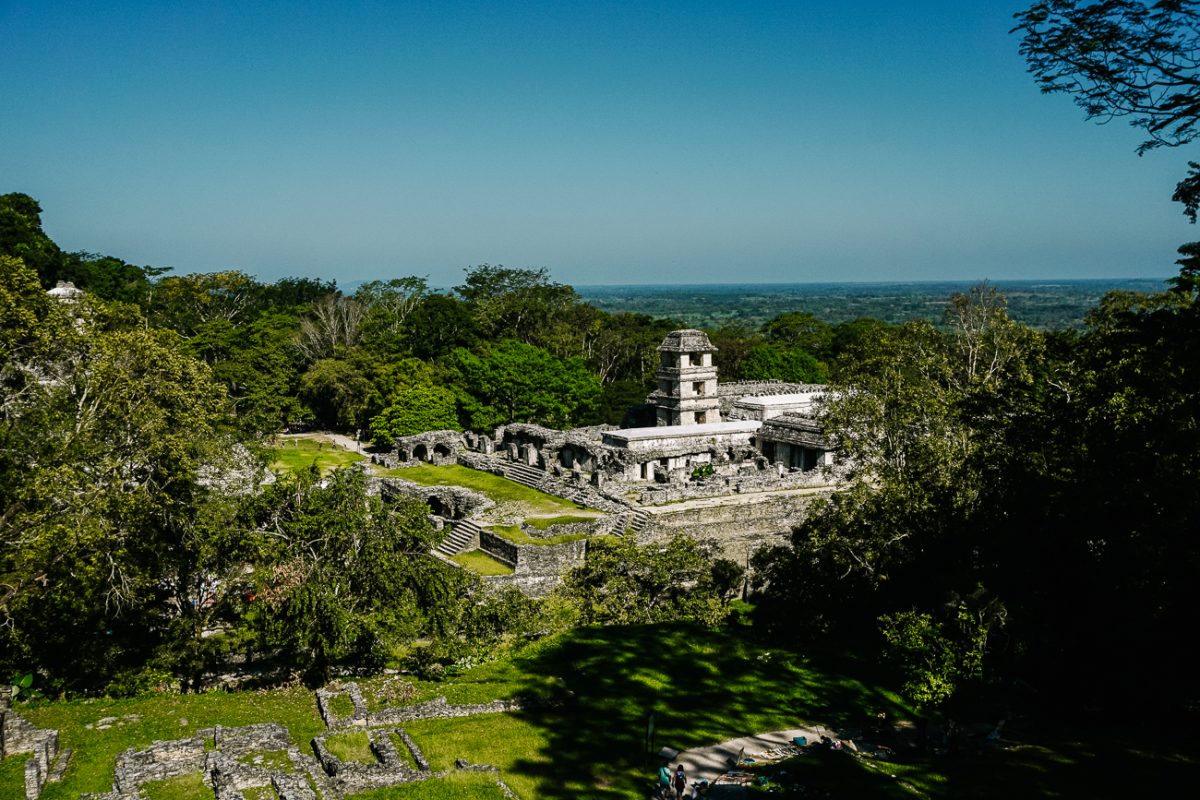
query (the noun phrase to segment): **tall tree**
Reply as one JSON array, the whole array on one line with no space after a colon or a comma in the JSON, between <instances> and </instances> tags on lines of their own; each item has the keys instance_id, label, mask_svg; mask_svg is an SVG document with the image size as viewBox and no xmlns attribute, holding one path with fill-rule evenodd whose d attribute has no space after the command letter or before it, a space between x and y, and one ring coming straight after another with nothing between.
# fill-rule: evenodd
<instances>
[{"instance_id":1,"label":"tall tree","mask_svg":"<svg viewBox=\"0 0 1200 800\"><path fill-rule=\"evenodd\" d=\"M1016 31L1022 34L1021 52L1044 93L1068 93L1090 118L1103 122L1124 116L1147 135L1138 148L1139 154L1161 146L1173 147L1193 142L1200 130L1200 4L1192 0L1086 0L1044 0L1016 14ZM1193 223L1200 205L1200 165L1191 162L1189 175L1177 185L1175 199L1181 201Z\"/></svg>"},{"instance_id":2,"label":"tall tree","mask_svg":"<svg viewBox=\"0 0 1200 800\"><path fill-rule=\"evenodd\" d=\"M332 664L351 657L357 665L380 664L395 643L426 633L437 633L456 616L456 607L469 583L466 572L449 568L428 554L438 538L428 520L428 508L412 500L388 505L368 493L363 471L352 467L333 472L324 482L315 471L284 479L266 490L257 501L257 524L266 562L256 571L256 621L267 645L282 646L315 685L327 681Z\"/></svg>"}]
</instances>

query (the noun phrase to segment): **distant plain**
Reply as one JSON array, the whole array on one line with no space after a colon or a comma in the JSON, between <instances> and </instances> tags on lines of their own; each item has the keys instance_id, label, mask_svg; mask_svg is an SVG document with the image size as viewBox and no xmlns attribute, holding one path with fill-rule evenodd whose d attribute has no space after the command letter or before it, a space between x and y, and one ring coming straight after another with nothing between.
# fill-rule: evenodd
<instances>
[{"instance_id":1,"label":"distant plain","mask_svg":"<svg viewBox=\"0 0 1200 800\"><path fill-rule=\"evenodd\" d=\"M870 316L895 325L913 319L927 319L939 324L949 296L966 291L978 282L943 282L641 285L575 286L584 300L605 311L641 313L702 328L715 328L730 324L756 328L781 313L802 310L832 324ZM991 281L1008 299L1010 317L1040 330L1081 327L1087 313L1107 291L1159 292L1168 287L1164 279L1038 280Z\"/></svg>"}]
</instances>

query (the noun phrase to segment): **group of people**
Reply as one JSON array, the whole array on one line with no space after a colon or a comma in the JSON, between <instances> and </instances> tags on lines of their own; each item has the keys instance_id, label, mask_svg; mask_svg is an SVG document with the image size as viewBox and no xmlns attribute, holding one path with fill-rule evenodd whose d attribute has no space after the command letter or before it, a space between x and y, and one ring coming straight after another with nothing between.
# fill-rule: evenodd
<instances>
[{"instance_id":1,"label":"group of people","mask_svg":"<svg viewBox=\"0 0 1200 800\"><path fill-rule=\"evenodd\" d=\"M657 797L661 800L682 800L687 786L687 777L682 764L677 764L673 773L668 761L660 767L658 774L658 792ZM700 788L699 783L693 783L691 797L699 797Z\"/></svg>"}]
</instances>

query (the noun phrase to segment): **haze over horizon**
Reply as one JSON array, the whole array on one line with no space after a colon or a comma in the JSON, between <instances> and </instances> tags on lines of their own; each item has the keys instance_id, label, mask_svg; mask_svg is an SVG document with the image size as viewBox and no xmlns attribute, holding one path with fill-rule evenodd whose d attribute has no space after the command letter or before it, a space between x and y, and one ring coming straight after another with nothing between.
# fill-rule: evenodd
<instances>
[{"instance_id":1,"label":"haze over horizon","mask_svg":"<svg viewBox=\"0 0 1200 800\"><path fill-rule=\"evenodd\" d=\"M24 191L42 203L45 230L60 246L188 272L240 269L267 281L290 275L334 278L340 285L416 273L439 287L457 284L468 264L547 267L555 280L580 285L1156 278L1174 273L1175 248L1199 236L1169 197L1192 151L1163 149L1136 157L1140 133L1118 120L1104 127L1089 123L1067 97L1040 95L1017 50L1011 15L1029 3L936 0L911 6L867 0L830 5L807 2L511 3L227 3L46 3L0 1L0 96L0 192Z\"/></svg>"}]
</instances>

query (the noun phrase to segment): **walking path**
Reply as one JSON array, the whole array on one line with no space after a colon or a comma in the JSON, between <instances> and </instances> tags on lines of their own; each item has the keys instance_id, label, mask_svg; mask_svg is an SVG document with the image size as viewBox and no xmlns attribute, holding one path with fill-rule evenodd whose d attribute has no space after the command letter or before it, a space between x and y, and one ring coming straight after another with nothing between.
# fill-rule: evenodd
<instances>
[{"instance_id":1,"label":"walking path","mask_svg":"<svg viewBox=\"0 0 1200 800\"><path fill-rule=\"evenodd\" d=\"M682 751L673 764L682 764L685 769L689 782L701 780L712 781L735 765L740 755L752 759L758 754L792 742L794 737L805 736L811 742L819 741L821 734L829 735L829 730L819 727L807 727L764 733L732 739L707 747Z\"/></svg>"}]
</instances>

